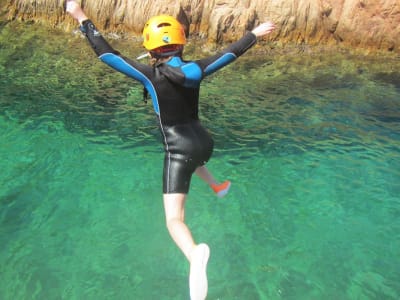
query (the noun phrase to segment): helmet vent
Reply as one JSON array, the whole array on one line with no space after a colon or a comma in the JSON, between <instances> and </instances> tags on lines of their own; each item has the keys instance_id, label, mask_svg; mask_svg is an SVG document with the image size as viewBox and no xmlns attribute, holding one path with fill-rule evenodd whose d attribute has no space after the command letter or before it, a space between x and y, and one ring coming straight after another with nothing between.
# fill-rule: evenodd
<instances>
[{"instance_id":1,"label":"helmet vent","mask_svg":"<svg viewBox=\"0 0 400 300\"><path fill-rule=\"evenodd\" d=\"M158 26L158 28L170 26L172 25L169 23L164 23L166 22L158 24L157 28Z\"/></svg>"}]
</instances>

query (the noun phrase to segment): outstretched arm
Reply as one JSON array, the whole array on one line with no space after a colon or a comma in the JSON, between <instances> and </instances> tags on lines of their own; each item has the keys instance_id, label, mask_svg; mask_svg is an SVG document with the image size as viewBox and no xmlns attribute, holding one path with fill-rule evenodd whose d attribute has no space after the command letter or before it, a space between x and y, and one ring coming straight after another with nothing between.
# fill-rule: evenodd
<instances>
[{"instance_id":1,"label":"outstretched arm","mask_svg":"<svg viewBox=\"0 0 400 300\"><path fill-rule=\"evenodd\" d=\"M206 77L211 74L232 62L237 58L243 54L249 49L257 42L257 38L264 36L270 33L275 29L275 25L271 22L266 22L261 24L256 27L250 32L244 35L241 39L227 47L225 50L220 53L210 57L197 61L197 62L203 70Z\"/></svg>"},{"instance_id":2,"label":"outstretched arm","mask_svg":"<svg viewBox=\"0 0 400 300\"><path fill-rule=\"evenodd\" d=\"M84 12L80 5L76 1L68 0L66 3L66 12L68 13L76 20L80 23L80 29L87 39L92 48L99 58L103 62L114 69L142 83L148 90L153 100L154 109L158 115L159 113L159 109L157 100L157 96L155 93L150 80L152 69L151 67L131 60L123 56L110 45L103 37L92 22Z\"/></svg>"}]
</instances>

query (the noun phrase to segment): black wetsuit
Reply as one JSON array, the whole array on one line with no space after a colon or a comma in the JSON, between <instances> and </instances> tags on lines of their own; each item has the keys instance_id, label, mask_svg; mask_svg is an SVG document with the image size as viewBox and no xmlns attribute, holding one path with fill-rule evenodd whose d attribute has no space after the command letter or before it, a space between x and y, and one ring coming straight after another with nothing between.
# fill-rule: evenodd
<instances>
[{"instance_id":1,"label":"black wetsuit","mask_svg":"<svg viewBox=\"0 0 400 300\"><path fill-rule=\"evenodd\" d=\"M198 114L199 90L202 79L230 63L256 43L256 36L250 32L238 41L232 44L223 51L213 56L195 61L183 61L180 56L175 56L167 62L151 66L131 60L123 56L109 45L90 20L85 20L80 29L86 36L93 49L102 61L116 70L142 83L147 90L151 97L155 112L158 118L160 130L162 134L165 152L163 179L163 193L188 193L191 177L196 168L205 164L211 156L213 148L213 140L205 128L200 124Z\"/></svg>"}]
</instances>

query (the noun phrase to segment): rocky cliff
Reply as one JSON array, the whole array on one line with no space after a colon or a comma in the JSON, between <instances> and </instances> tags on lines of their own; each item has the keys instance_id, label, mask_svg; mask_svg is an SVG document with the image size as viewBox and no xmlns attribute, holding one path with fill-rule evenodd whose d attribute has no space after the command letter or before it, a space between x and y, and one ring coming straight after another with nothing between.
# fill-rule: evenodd
<instances>
[{"instance_id":1,"label":"rocky cliff","mask_svg":"<svg viewBox=\"0 0 400 300\"><path fill-rule=\"evenodd\" d=\"M178 1L166 0L141 1L131 0L88 0L81 2L89 16L104 30L119 32L127 32L140 33L144 22L151 16L162 13L174 15L187 27L191 34L207 38L209 42L225 42L236 38L261 21L269 19L277 23L277 30L269 39L282 43L293 42L300 44L335 44L339 43L346 46L400 52L400 0L191 0L182 0ZM47 22L53 25L72 26L71 18L65 16L63 9L63 1L41 0L0 0L8 19L38 20Z\"/></svg>"}]
</instances>

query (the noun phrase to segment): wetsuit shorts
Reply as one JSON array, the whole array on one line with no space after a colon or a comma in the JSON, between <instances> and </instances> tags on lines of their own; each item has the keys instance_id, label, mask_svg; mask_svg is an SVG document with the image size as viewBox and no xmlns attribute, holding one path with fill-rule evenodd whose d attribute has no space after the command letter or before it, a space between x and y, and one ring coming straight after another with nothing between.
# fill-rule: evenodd
<instances>
[{"instance_id":1,"label":"wetsuit shorts","mask_svg":"<svg viewBox=\"0 0 400 300\"><path fill-rule=\"evenodd\" d=\"M211 157L214 143L211 136L198 120L189 123L179 124L171 126L162 126L162 132L164 139L165 153L163 177L163 193L182 193L187 194L190 186L191 177L197 167L204 165Z\"/></svg>"}]
</instances>

